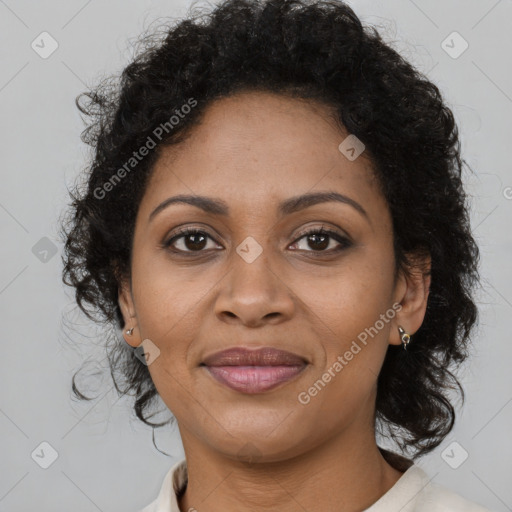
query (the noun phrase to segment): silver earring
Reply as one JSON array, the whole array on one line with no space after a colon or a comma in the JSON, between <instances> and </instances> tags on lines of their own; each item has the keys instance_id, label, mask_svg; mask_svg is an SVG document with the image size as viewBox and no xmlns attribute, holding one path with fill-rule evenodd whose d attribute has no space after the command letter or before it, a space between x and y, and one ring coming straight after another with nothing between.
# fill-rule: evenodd
<instances>
[{"instance_id":1,"label":"silver earring","mask_svg":"<svg viewBox=\"0 0 512 512\"><path fill-rule=\"evenodd\" d=\"M400 336L402 343L403 349L406 350L407 346L410 341L411 338L410 335L405 332L401 326L398 326L398 328Z\"/></svg>"},{"instance_id":2,"label":"silver earring","mask_svg":"<svg viewBox=\"0 0 512 512\"><path fill-rule=\"evenodd\" d=\"M134 327L130 328L132 329L126 330L126 334L130 336L133 334Z\"/></svg>"}]
</instances>

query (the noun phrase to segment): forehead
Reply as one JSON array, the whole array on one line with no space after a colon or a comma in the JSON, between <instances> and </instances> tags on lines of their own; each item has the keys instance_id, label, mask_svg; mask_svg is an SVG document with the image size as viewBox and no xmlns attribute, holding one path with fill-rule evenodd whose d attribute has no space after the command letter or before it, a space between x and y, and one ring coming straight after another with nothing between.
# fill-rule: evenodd
<instances>
[{"instance_id":1,"label":"forehead","mask_svg":"<svg viewBox=\"0 0 512 512\"><path fill-rule=\"evenodd\" d=\"M349 134L333 120L331 108L311 100L304 100L271 93L257 92L245 92L215 101L206 109L200 124L195 127L186 142L164 148L156 164L140 209L147 209L172 195L181 194L215 195L230 203L236 203L245 209L268 209L270 202L319 189L336 191L350 196L358 202L371 203L377 208L387 207L378 186L371 162L364 153L351 162L338 148Z\"/></svg>"}]
</instances>

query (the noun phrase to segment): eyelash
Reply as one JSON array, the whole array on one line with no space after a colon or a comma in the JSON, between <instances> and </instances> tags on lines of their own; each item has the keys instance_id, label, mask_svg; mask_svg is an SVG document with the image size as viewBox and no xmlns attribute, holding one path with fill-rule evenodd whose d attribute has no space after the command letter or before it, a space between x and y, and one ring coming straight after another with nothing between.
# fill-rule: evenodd
<instances>
[{"instance_id":1,"label":"eyelash","mask_svg":"<svg viewBox=\"0 0 512 512\"><path fill-rule=\"evenodd\" d=\"M319 255L336 253L346 249L353 245L349 239L334 231L322 228L314 228L300 234L293 243L294 244L305 237L312 235L320 235L327 236L337 241L341 246L335 249L332 249L328 251L317 251L311 250L306 252L315 253ZM179 239L184 238L189 235L202 234L215 241L208 233L201 229L187 227L178 230L176 234L163 244L163 247L172 251L173 252L183 254L189 254L205 252L204 250L194 251L185 251L178 249L172 248L172 244Z\"/></svg>"}]
</instances>

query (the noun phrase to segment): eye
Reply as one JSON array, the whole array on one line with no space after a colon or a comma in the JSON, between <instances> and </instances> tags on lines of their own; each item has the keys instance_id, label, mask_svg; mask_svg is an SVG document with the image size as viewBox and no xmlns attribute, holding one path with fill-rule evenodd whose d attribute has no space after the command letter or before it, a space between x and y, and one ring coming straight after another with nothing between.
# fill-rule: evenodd
<instances>
[{"instance_id":1,"label":"eye","mask_svg":"<svg viewBox=\"0 0 512 512\"><path fill-rule=\"evenodd\" d=\"M337 232L332 230L328 230L321 228L312 229L301 234L299 238L290 246L294 250L306 250L307 252L324 253L332 253L340 251L352 246L352 242L348 238ZM178 232L162 245L165 248L169 248L174 252L182 253L205 252L204 249L208 249L208 239L215 241L207 232L196 228L185 228L177 230ZM306 243L314 251L299 247L299 243L304 238ZM334 241L337 242L337 246L332 247ZM181 243L181 247L178 247L178 243ZM218 248L218 243L217 245L212 248Z\"/></svg>"},{"instance_id":2,"label":"eye","mask_svg":"<svg viewBox=\"0 0 512 512\"><path fill-rule=\"evenodd\" d=\"M204 252L203 250L207 245L207 239L214 240L207 232L193 228L184 228L179 230L177 234L172 237L162 245L166 248L169 248L176 252ZM176 247L176 242L182 242L182 247Z\"/></svg>"},{"instance_id":3,"label":"eye","mask_svg":"<svg viewBox=\"0 0 512 512\"><path fill-rule=\"evenodd\" d=\"M322 226L322 228L313 229L301 234L301 236L289 247L297 246L302 239L306 240L304 245L307 245L313 249L313 251L299 247L294 247L293 250L305 250L309 252L322 252L331 253L343 250L351 246L352 242L346 237L335 231L327 230ZM335 241L338 243L338 247L332 248L332 242Z\"/></svg>"}]
</instances>

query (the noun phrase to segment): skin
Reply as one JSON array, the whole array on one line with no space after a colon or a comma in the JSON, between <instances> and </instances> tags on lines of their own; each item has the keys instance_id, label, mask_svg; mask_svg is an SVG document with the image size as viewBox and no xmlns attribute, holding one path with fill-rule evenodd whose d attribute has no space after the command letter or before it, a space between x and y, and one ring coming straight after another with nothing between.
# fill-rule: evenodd
<instances>
[{"instance_id":1,"label":"skin","mask_svg":"<svg viewBox=\"0 0 512 512\"><path fill-rule=\"evenodd\" d=\"M337 148L347 135L331 118L329 109L321 104L263 92L245 92L215 101L185 143L163 150L139 207L133 243L132 276L120 284L119 301L127 328L135 327L133 335L124 337L135 348L148 338L161 352L148 367L159 394L177 420L187 460L189 483L180 501L181 510L235 511L264 510L296 511L327 510L361 511L377 501L403 474L384 461L375 441L374 418L377 377L389 344L400 345L398 325L412 336L421 326L426 310L430 278L420 272L394 274L395 265L391 216L365 153L351 162ZM205 356L232 346L281 348L304 356L310 363L300 375L272 390L253 395L237 392L215 381L199 364ZM298 394L309 389L350 347L353 340L395 305L400 303L401 309L306 406L298 402ZM281 216L277 205L293 196L329 190L349 197L365 209L367 217L349 204L329 201ZM180 194L197 194L225 201L230 215L211 214L189 204L177 203L165 207L149 221L150 213L167 198ZM329 237L323 250L319 239L310 242L302 234L325 226L352 241L348 247ZM210 237L205 240L188 236L174 241L174 249L188 252L179 254L161 246L174 235L178 226L197 228ZM250 235L262 247L261 255L249 264L235 250ZM249 454L253 462L245 461L239 454Z\"/></svg>"}]
</instances>

